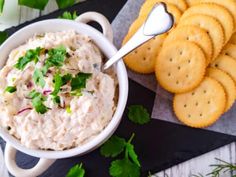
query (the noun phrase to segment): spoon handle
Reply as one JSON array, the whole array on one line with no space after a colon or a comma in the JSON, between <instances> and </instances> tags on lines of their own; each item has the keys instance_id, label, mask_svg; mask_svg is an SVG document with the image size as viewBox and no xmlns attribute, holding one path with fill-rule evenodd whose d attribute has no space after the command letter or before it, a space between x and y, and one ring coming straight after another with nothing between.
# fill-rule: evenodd
<instances>
[{"instance_id":1,"label":"spoon handle","mask_svg":"<svg viewBox=\"0 0 236 177\"><path fill-rule=\"evenodd\" d=\"M173 19L172 15L168 13L166 9L166 5L163 3L158 3L152 10L149 15L146 21L133 36L114 56L107 61L103 67L104 70L108 69L109 67L118 61L123 57L144 43L156 36L164 33L168 31L172 28L173 24ZM160 18L163 17L166 16L169 18ZM152 29L156 27L157 25L157 29Z\"/></svg>"}]
</instances>

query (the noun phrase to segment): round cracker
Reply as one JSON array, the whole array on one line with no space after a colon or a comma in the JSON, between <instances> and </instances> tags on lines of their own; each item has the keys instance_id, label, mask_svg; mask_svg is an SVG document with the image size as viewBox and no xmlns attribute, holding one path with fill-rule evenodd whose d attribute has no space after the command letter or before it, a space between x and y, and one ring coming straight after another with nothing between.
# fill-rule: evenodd
<instances>
[{"instance_id":1,"label":"round cracker","mask_svg":"<svg viewBox=\"0 0 236 177\"><path fill-rule=\"evenodd\" d=\"M232 78L226 73L216 68L208 68L206 72L206 74L207 76L212 78L219 82L223 87L225 91L226 95L226 105L225 112L227 112L232 106L235 101L236 95L236 87L234 82Z\"/></svg>"},{"instance_id":2,"label":"round cracker","mask_svg":"<svg viewBox=\"0 0 236 177\"><path fill-rule=\"evenodd\" d=\"M206 56L206 59L207 65L211 62L213 50L212 42L211 39L205 30L201 28L196 26L187 25L185 26L181 26L171 31L165 40L164 45L169 45L167 44L174 42L172 41L187 40L193 42L194 42L200 46L203 50Z\"/></svg>"},{"instance_id":3,"label":"round cracker","mask_svg":"<svg viewBox=\"0 0 236 177\"><path fill-rule=\"evenodd\" d=\"M224 7L217 4L211 3L201 3L203 4L198 4L186 10L182 16L180 21L183 20L183 19L196 14L202 14L211 16L217 19L221 24L224 30L225 40L225 42L229 41L234 31L234 19L233 17L228 10L224 8Z\"/></svg>"},{"instance_id":4,"label":"round cracker","mask_svg":"<svg viewBox=\"0 0 236 177\"><path fill-rule=\"evenodd\" d=\"M198 3L199 3L199 0L185 0L188 6L189 7L193 6Z\"/></svg>"},{"instance_id":5,"label":"round cracker","mask_svg":"<svg viewBox=\"0 0 236 177\"><path fill-rule=\"evenodd\" d=\"M204 53L200 47L196 44L192 42L188 41L176 41L170 44L163 46L157 58L155 70L157 80L158 80L161 86L170 92L175 93L182 93L191 90L196 87L200 83L204 76L206 64L206 61Z\"/></svg>"},{"instance_id":6,"label":"round cracker","mask_svg":"<svg viewBox=\"0 0 236 177\"><path fill-rule=\"evenodd\" d=\"M197 15L193 15L186 18L181 21L180 20L179 26L184 25L193 25L198 26L206 30L210 37L211 37L213 45L213 55L212 60L214 60L219 54L224 44L224 34L223 29L220 23L214 18L210 16L206 15L196 14Z\"/></svg>"},{"instance_id":7,"label":"round cracker","mask_svg":"<svg viewBox=\"0 0 236 177\"><path fill-rule=\"evenodd\" d=\"M234 0L197 0L200 1L195 3L197 3L201 2L202 3L214 3L222 6L226 8L231 14L234 18L234 30L236 27L236 1Z\"/></svg>"},{"instance_id":8,"label":"round cracker","mask_svg":"<svg viewBox=\"0 0 236 177\"><path fill-rule=\"evenodd\" d=\"M132 70L138 73L145 74L153 73L155 70L155 63L157 56L161 49L163 43L166 37L166 34L155 37L143 45L139 47L124 57L124 61L127 67ZM125 42L128 40L126 39L123 41Z\"/></svg>"},{"instance_id":9,"label":"round cracker","mask_svg":"<svg viewBox=\"0 0 236 177\"><path fill-rule=\"evenodd\" d=\"M229 43L236 44L236 33L234 33L231 38L229 42Z\"/></svg>"},{"instance_id":10,"label":"round cracker","mask_svg":"<svg viewBox=\"0 0 236 177\"><path fill-rule=\"evenodd\" d=\"M226 55L219 55L213 63L211 63L211 67L217 68L225 72L230 75L235 82L236 82L236 60L231 57L230 57Z\"/></svg>"},{"instance_id":11,"label":"round cracker","mask_svg":"<svg viewBox=\"0 0 236 177\"><path fill-rule=\"evenodd\" d=\"M205 77L201 84L198 87L191 91L186 93L181 94L177 94L174 96L173 105L174 111L178 119L185 124L191 127L200 128L206 127L211 125L219 119L219 118L223 113L225 109L226 102L226 98L224 90L220 83L213 79L208 77Z\"/></svg>"},{"instance_id":12,"label":"round cracker","mask_svg":"<svg viewBox=\"0 0 236 177\"><path fill-rule=\"evenodd\" d=\"M185 1L186 0L149 0L145 1L140 10L139 15L142 16L142 14L146 14L146 12L150 12L152 8L153 8L155 4L162 2L172 4L174 5L183 12L187 9L187 5Z\"/></svg>"},{"instance_id":13,"label":"round cracker","mask_svg":"<svg viewBox=\"0 0 236 177\"><path fill-rule=\"evenodd\" d=\"M236 45L234 44L228 43L223 49L221 53L222 54L229 56L235 59L236 61Z\"/></svg>"},{"instance_id":14,"label":"round cracker","mask_svg":"<svg viewBox=\"0 0 236 177\"><path fill-rule=\"evenodd\" d=\"M182 13L175 5L168 3L166 3L167 7L167 11L173 15L174 19L174 25L177 25L178 24L181 17ZM140 14L140 16L146 19L149 14L151 10L151 8L149 8L147 9Z\"/></svg>"},{"instance_id":15,"label":"round cracker","mask_svg":"<svg viewBox=\"0 0 236 177\"><path fill-rule=\"evenodd\" d=\"M139 73L146 74L153 73L154 71L156 58L161 48L163 42L166 37L166 34L163 34L152 39L146 43L136 49L135 50L124 57L124 61L127 67L132 70ZM144 19L142 18L137 18L131 26L128 33L124 39L123 41L123 45L131 38L143 23Z\"/></svg>"}]
</instances>

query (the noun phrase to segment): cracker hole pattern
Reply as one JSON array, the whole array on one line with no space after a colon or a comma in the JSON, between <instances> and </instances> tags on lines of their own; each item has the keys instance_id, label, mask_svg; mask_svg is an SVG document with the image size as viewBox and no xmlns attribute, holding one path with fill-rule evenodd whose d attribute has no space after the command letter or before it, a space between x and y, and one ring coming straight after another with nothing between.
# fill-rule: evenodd
<instances>
[{"instance_id":1,"label":"cracker hole pattern","mask_svg":"<svg viewBox=\"0 0 236 177\"><path fill-rule=\"evenodd\" d=\"M170 58L169 61L172 62L173 60L174 59Z\"/></svg>"},{"instance_id":2,"label":"cracker hole pattern","mask_svg":"<svg viewBox=\"0 0 236 177\"><path fill-rule=\"evenodd\" d=\"M182 67L178 66L178 70L182 69L180 68Z\"/></svg>"}]
</instances>

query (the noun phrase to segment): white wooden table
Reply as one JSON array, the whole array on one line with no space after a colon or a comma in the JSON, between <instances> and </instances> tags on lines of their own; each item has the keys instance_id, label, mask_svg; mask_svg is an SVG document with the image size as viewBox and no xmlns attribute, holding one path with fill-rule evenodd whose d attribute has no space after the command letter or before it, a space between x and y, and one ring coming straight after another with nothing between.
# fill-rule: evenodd
<instances>
[{"instance_id":1,"label":"white wooden table","mask_svg":"<svg viewBox=\"0 0 236 177\"><path fill-rule=\"evenodd\" d=\"M236 144L232 143L216 150L203 155L185 162L166 170L153 176L164 177L168 176L171 177L189 177L193 174L201 173L204 175L208 173L211 169L208 165L218 163L214 158L219 158L228 162L236 163ZM25 7L21 7L17 5L17 0L7 0L5 4L4 11L3 15L0 18L0 30L3 30L12 26L15 26L28 20L30 20L42 15L47 14L57 9L56 1L50 0L47 6L44 11L33 10L29 8ZM2 159L2 154L0 149L0 177L6 177L7 175L5 169ZM221 175L224 177L229 177L232 175L228 173L229 174Z\"/></svg>"}]
</instances>

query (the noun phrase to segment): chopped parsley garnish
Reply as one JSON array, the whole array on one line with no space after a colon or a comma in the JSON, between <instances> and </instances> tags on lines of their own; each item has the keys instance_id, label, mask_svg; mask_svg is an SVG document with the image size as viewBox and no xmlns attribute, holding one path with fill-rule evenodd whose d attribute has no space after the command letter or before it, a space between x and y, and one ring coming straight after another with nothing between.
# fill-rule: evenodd
<instances>
[{"instance_id":1,"label":"chopped parsley garnish","mask_svg":"<svg viewBox=\"0 0 236 177\"><path fill-rule=\"evenodd\" d=\"M41 114L43 114L47 112L48 110L48 109L44 104L43 102L46 101L46 97L42 94L34 90L30 92L29 96L32 100L32 104L36 111L37 112Z\"/></svg>"},{"instance_id":2,"label":"chopped parsley garnish","mask_svg":"<svg viewBox=\"0 0 236 177\"><path fill-rule=\"evenodd\" d=\"M135 123L138 124L142 125L148 123L150 120L150 116L147 110L147 109L140 105L131 105L133 106L129 106L128 111L129 109L128 116L129 120L130 120Z\"/></svg>"},{"instance_id":3,"label":"chopped parsley garnish","mask_svg":"<svg viewBox=\"0 0 236 177\"><path fill-rule=\"evenodd\" d=\"M62 19L74 20L78 17L75 10L73 13L66 11L60 16L58 17Z\"/></svg>"},{"instance_id":4,"label":"chopped parsley garnish","mask_svg":"<svg viewBox=\"0 0 236 177\"><path fill-rule=\"evenodd\" d=\"M41 86L43 88L45 86L45 82L44 77L42 71L37 68L36 68L33 74L33 80L35 84Z\"/></svg>"},{"instance_id":5,"label":"chopped parsley garnish","mask_svg":"<svg viewBox=\"0 0 236 177\"><path fill-rule=\"evenodd\" d=\"M132 139L134 138L134 134L132 134L131 138L126 143L125 139L115 136L111 137L101 148L100 151L103 156L108 157L115 157L124 152L124 158L122 159L112 161L109 171L110 175L113 177L131 177L129 176L136 177L140 177L140 168L141 166L136 153L134 149L134 147L131 143Z\"/></svg>"},{"instance_id":6,"label":"chopped parsley garnish","mask_svg":"<svg viewBox=\"0 0 236 177\"><path fill-rule=\"evenodd\" d=\"M17 91L17 88L14 86L8 86L7 88L6 86L5 92L13 93Z\"/></svg>"},{"instance_id":7,"label":"chopped parsley garnish","mask_svg":"<svg viewBox=\"0 0 236 177\"><path fill-rule=\"evenodd\" d=\"M33 8L41 10L45 10L44 9L47 4L49 0L36 0L32 1L26 0L18 0L18 4L21 5L27 6Z\"/></svg>"},{"instance_id":8,"label":"chopped parsley garnish","mask_svg":"<svg viewBox=\"0 0 236 177\"><path fill-rule=\"evenodd\" d=\"M0 16L3 11L3 9L5 2L5 0L0 0Z\"/></svg>"},{"instance_id":9,"label":"chopped parsley garnish","mask_svg":"<svg viewBox=\"0 0 236 177\"><path fill-rule=\"evenodd\" d=\"M75 2L75 0L56 0L57 4L60 9L64 9L64 8L72 6Z\"/></svg>"},{"instance_id":10,"label":"chopped parsley garnish","mask_svg":"<svg viewBox=\"0 0 236 177\"><path fill-rule=\"evenodd\" d=\"M86 88L86 83L87 79L88 79L93 75L90 73L81 73L83 72L79 73L74 77L72 78L71 83L71 95L81 96L81 93L82 89Z\"/></svg>"},{"instance_id":11,"label":"chopped parsley garnish","mask_svg":"<svg viewBox=\"0 0 236 177\"><path fill-rule=\"evenodd\" d=\"M42 49L43 48L38 47L35 49L31 49L26 52L25 56L19 58L17 63L15 65L16 68L20 70L23 70L28 63L32 61L34 61L36 63L38 62L40 53Z\"/></svg>"},{"instance_id":12,"label":"chopped parsley garnish","mask_svg":"<svg viewBox=\"0 0 236 177\"><path fill-rule=\"evenodd\" d=\"M83 167L82 168L82 164L81 162L79 166L78 164L71 168L67 174L66 177L84 177L85 173L85 171Z\"/></svg>"},{"instance_id":13,"label":"chopped parsley garnish","mask_svg":"<svg viewBox=\"0 0 236 177\"><path fill-rule=\"evenodd\" d=\"M68 83L70 80L71 82L72 76L71 74L67 74L63 76L62 77L62 85L64 85Z\"/></svg>"},{"instance_id":14,"label":"chopped parsley garnish","mask_svg":"<svg viewBox=\"0 0 236 177\"><path fill-rule=\"evenodd\" d=\"M48 55L50 56L46 59L44 67L42 69L42 73L45 75L50 67L54 67L53 66L57 67L61 67L63 64L66 57L66 50L64 46L59 46L59 47L48 50Z\"/></svg>"}]
</instances>

